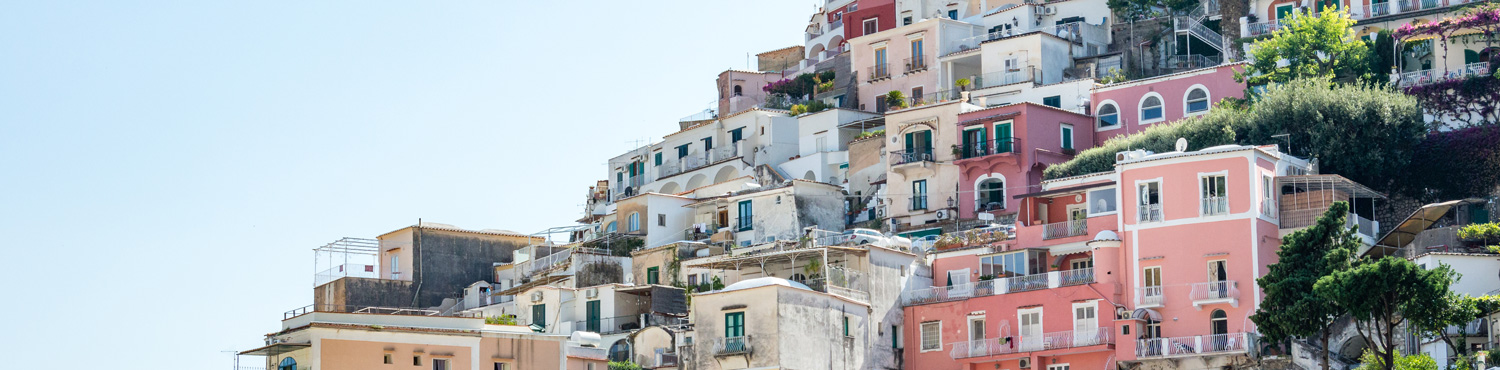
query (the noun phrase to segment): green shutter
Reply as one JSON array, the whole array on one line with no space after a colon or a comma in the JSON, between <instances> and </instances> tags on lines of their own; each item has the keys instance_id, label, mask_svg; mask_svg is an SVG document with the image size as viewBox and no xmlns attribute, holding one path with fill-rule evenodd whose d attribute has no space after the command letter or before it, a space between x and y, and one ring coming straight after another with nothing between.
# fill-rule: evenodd
<instances>
[{"instance_id":1,"label":"green shutter","mask_svg":"<svg viewBox=\"0 0 1500 370\"><path fill-rule=\"evenodd\" d=\"M912 152L914 149L914 133L905 133L904 139L905 137L905 148L908 153Z\"/></svg>"},{"instance_id":2,"label":"green shutter","mask_svg":"<svg viewBox=\"0 0 1500 370\"><path fill-rule=\"evenodd\" d=\"M545 306L544 304L532 305L532 325L538 325L544 328L546 327Z\"/></svg>"},{"instance_id":3,"label":"green shutter","mask_svg":"<svg viewBox=\"0 0 1500 370\"><path fill-rule=\"evenodd\" d=\"M849 320L849 316L844 316L843 319L843 335L847 337L850 336Z\"/></svg>"},{"instance_id":4,"label":"green shutter","mask_svg":"<svg viewBox=\"0 0 1500 370\"><path fill-rule=\"evenodd\" d=\"M658 152L659 153L655 153L654 160L654 164L655 166L659 166L662 164L663 160L662 153Z\"/></svg>"},{"instance_id":5,"label":"green shutter","mask_svg":"<svg viewBox=\"0 0 1500 370\"><path fill-rule=\"evenodd\" d=\"M744 336L744 312L725 313L725 337L740 337Z\"/></svg>"},{"instance_id":6,"label":"green shutter","mask_svg":"<svg viewBox=\"0 0 1500 370\"><path fill-rule=\"evenodd\" d=\"M586 314L586 331L593 332L600 332L600 314L601 312L599 299L586 302L587 313Z\"/></svg>"},{"instance_id":7,"label":"green shutter","mask_svg":"<svg viewBox=\"0 0 1500 370\"><path fill-rule=\"evenodd\" d=\"M1065 127L1062 130L1062 147L1065 149L1073 149L1073 129Z\"/></svg>"},{"instance_id":8,"label":"green shutter","mask_svg":"<svg viewBox=\"0 0 1500 370\"><path fill-rule=\"evenodd\" d=\"M647 269L647 284L659 284L660 279L659 276L659 267L651 267Z\"/></svg>"},{"instance_id":9,"label":"green shutter","mask_svg":"<svg viewBox=\"0 0 1500 370\"><path fill-rule=\"evenodd\" d=\"M997 153L1007 153L1011 152L1013 143L1011 139L1012 135L1011 128L1011 124L1008 122L1001 124L995 125L996 130L995 135L995 139L997 142Z\"/></svg>"},{"instance_id":10,"label":"green shutter","mask_svg":"<svg viewBox=\"0 0 1500 370\"><path fill-rule=\"evenodd\" d=\"M1469 50L1465 49L1464 52L1464 63L1467 64L1477 63L1481 62L1479 53L1473 50Z\"/></svg>"}]
</instances>

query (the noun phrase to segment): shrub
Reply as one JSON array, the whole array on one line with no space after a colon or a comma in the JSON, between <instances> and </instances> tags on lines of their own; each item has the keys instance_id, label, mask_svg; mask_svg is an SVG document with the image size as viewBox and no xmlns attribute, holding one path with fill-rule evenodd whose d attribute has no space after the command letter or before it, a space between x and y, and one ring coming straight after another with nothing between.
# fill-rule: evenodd
<instances>
[{"instance_id":1,"label":"shrub","mask_svg":"<svg viewBox=\"0 0 1500 370\"><path fill-rule=\"evenodd\" d=\"M497 316L485 317L485 323L492 325L517 325L516 316L512 315L503 315Z\"/></svg>"},{"instance_id":2,"label":"shrub","mask_svg":"<svg viewBox=\"0 0 1500 370\"><path fill-rule=\"evenodd\" d=\"M884 137L885 132L884 128L883 129L875 130L861 133L854 138L854 140L859 140L871 137L878 136Z\"/></svg>"},{"instance_id":3,"label":"shrub","mask_svg":"<svg viewBox=\"0 0 1500 370\"><path fill-rule=\"evenodd\" d=\"M608 364L608 370L640 370L643 368L641 366L632 362L624 361L610 361Z\"/></svg>"},{"instance_id":4,"label":"shrub","mask_svg":"<svg viewBox=\"0 0 1500 370\"><path fill-rule=\"evenodd\" d=\"M961 78L955 81L955 86L961 89L966 88L971 84L970 80L966 78Z\"/></svg>"},{"instance_id":5,"label":"shrub","mask_svg":"<svg viewBox=\"0 0 1500 370\"><path fill-rule=\"evenodd\" d=\"M1412 160L1402 185L1403 192L1411 197L1429 201L1484 196L1492 193L1500 182L1500 147L1494 144L1500 142L1500 126L1491 125L1444 132L1432 132L1415 147Z\"/></svg>"},{"instance_id":6,"label":"shrub","mask_svg":"<svg viewBox=\"0 0 1500 370\"><path fill-rule=\"evenodd\" d=\"M899 90L892 90L885 95L887 106L893 109L906 107L906 100L903 92Z\"/></svg>"},{"instance_id":7,"label":"shrub","mask_svg":"<svg viewBox=\"0 0 1500 370\"><path fill-rule=\"evenodd\" d=\"M1174 151L1176 138L1186 138L1189 143L1189 151L1214 146L1234 143L1235 134L1230 128L1228 121L1243 113L1222 109L1215 109L1206 116L1197 117L1166 124L1155 124L1136 134L1112 138L1099 146L1077 153L1072 160L1046 168L1043 173L1045 178L1050 179L1074 176L1112 170L1115 163L1115 154L1119 152L1142 149L1160 153Z\"/></svg>"}]
</instances>

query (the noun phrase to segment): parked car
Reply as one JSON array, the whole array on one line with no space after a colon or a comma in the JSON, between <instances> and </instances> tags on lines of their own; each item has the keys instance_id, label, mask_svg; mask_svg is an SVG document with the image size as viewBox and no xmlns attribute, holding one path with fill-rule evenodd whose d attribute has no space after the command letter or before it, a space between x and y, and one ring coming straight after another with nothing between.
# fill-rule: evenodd
<instances>
[{"instance_id":1,"label":"parked car","mask_svg":"<svg viewBox=\"0 0 1500 370\"><path fill-rule=\"evenodd\" d=\"M912 240L903 237L895 236L887 236L876 230L860 228L847 229L840 237L840 242L837 244L846 244L860 245L871 244L884 247L900 249L910 248Z\"/></svg>"}]
</instances>

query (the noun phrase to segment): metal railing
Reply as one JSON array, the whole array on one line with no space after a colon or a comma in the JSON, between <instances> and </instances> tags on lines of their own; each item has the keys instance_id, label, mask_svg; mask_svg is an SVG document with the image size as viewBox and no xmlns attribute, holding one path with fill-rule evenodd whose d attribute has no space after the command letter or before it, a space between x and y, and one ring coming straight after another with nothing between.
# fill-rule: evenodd
<instances>
[{"instance_id":1,"label":"metal railing","mask_svg":"<svg viewBox=\"0 0 1500 370\"><path fill-rule=\"evenodd\" d=\"M1370 7L1370 16L1375 17L1389 15L1391 14L1391 2L1383 2L1381 3L1372 3Z\"/></svg>"},{"instance_id":2,"label":"metal railing","mask_svg":"<svg viewBox=\"0 0 1500 370\"><path fill-rule=\"evenodd\" d=\"M915 56L904 59L905 73L912 73L925 70L931 65L930 57L922 55L917 55Z\"/></svg>"},{"instance_id":3,"label":"metal railing","mask_svg":"<svg viewBox=\"0 0 1500 370\"><path fill-rule=\"evenodd\" d=\"M1043 240L1086 235L1088 232L1087 219L1079 219L1077 220L1071 220L1060 222L1050 223L1043 225Z\"/></svg>"},{"instance_id":4,"label":"metal railing","mask_svg":"<svg viewBox=\"0 0 1500 370\"><path fill-rule=\"evenodd\" d=\"M1038 335L1021 335L1014 337L1002 337L955 342L950 352L950 358L959 359L1027 352L1073 348L1110 344L1114 343L1111 335L1111 331L1109 327L1046 333Z\"/></svg>"},{"instance_id":5,"label":"metal railing","mask_svg":"<svg viewBox=\"0 0 1500 370\"><path fill-rule=\"evenodd\" d=\"M906 108L910 108L956 100L961 97L961 90L955 89L950 89L908 97L902 102L906 105L903 107L892 107L892 110Z\"/></svg>"},{"instance_id":6,"label":"metal railing","mask_svg":"<svg viewBox=\"0 0 1500 370\"><path fill-rule=\"evenodd\" d=\"M1138 307L1155 307L1162 306L1164 302L1163 286L1146 286L1148 287L1136 288L1137 299L1139 303Z\"/></svg>"},{"instance_id":7,"label":"metal railing","mask_svg":"<svg viewBox=\"0 0 1500 370\"><path fill-rule=\"evenodd\" d=\"M933 162L933 148L915 148L917 149L894 151L890 153L890 162L891 166L897 166L905 164L921 162Z\"/></svg>"},{"instance_id":8,"label":"metal railing","mask_svg":"<svg viewBox=\"0 0 1500 370\"><path fill-rule=\"evenodd\" d=\"M870 281L863 272L848 269L837 266L828 266L827 272L829 276L822 278L799 281L817 291L833 294L864 302L869 302Z\"/></svg>"},{"instance_id":9,"label":"metal railing","mask_svg":"<svg viewBox=\"0 0 1500 370\"><path fill-rule=\"evenodd\" d=\"M1174 30L1180 32L1186 32L1202 40L1207 44L1216 49L1222 51L1224 48L1224 39L1222 35L1217 32L1207 28L1195 19L1187 16L1174 17Z\"/></svg>"},{"instance_id":10,"label":"metal railing","mask_svg":"<svg viewBox=\"0 0 1500 370\"><path fill-rule=\"evenodd\" d=\"M339 264L325 270L315 273L315 282L314 286L320 286L327 283L344 277L367 278L379 278L378 266L374 264Z\"/></svg>"},{"instance_id":11,"label":"metal railing","mask_svg":"<svg viewBox=\"0 0 1500 370\"><path fill-rule=\"evenodd\" d=\"M1220 334L1163 338L1146 338L1137 340L1136 356L1140 358L1178 357L1199 356L1209 354L1240 352L1246 351L1249 337L1246 333L1226 333Z\"/></svg>"},{"instance_id":12,"label":"metal railing","mask_svg":"<svg viewBox=\"0 0 1500 370\"><path fill-rule=\"evenodd\" d=\"M901 296L901 305L908 306L945 302L964 299L1072 286L1095 283L1095 274L1092 268L1086 268L1017 276L1007 277L949 286L921 288L904 291Z\"/></svg>"},{"instance_id":13,"label":"metal railing","mask_svg":"<svg viewBox=\"0 0 1500 370\"><path fill-rule=\"evenodd\" d=\"M1238 298L1239 294L1236 281L1229 280L1219 281L1195 283L1191 286L1190 297L1194 302L1203 301L1209 301Z\"/></svg>"},{"instance_id":14,"label":"metal railing","mask_svg":"<svg viewBox=\"0 0 1500 370\"><path fill-rule=\"evenodd\" d=\"M1050 274L1032 274L996 279L999 280L1007 293L1014 292L1021 292L1045 289L1049 287Z\"/></svg>"},{"instance_id":15,"label":"metal railing","mask_svg":"<svg viewBox=\"0 0 1500 370\"><path fill-rule=\"evenodd\" d=\"M283 316L283 320L316 312L375 314L421 316L442 316L465 317L479 317L478 313L454 313L443 316L441 311L422 308L394 307L385 307L362 305L343 305L321 304L313 304L286 311Z\"/></svg>"},{"instance_id":16,"label":"metal railing","mask_svg":"<svg viewBox=\"0 0 1500 370\"><path fill-rule=\"evenodd\" d=\"M979 89L1025 82L1042 81L1042 75L1041 70L1031 66L1026 66L1019 68L996 72L987 73L973 77L971 82L975 89Z\"/></svg>"},{"instance_id":17,"label":"metal railing","mask_svg":"<svg viewBox=\"0 0 1500 370\"><path fill-rule=\"evenodd\" d=\"M1226 196L1213 196L1200 199L1200 213L1205 216L1214 215L1220 215L1229 213L1228 200Z\"/></svg>"},{"instance_id":18,"label":"metal railing","mask_svg":"<svg viewBox=\"0 0 1500 370\"><path fill-rule=\"evenodd\" d=\"M1149 204L1145 205L1138 205L1138 220L1141 222L1158 222L1163 220L1162 210L1160 204Z\"/></svg>"},{"instance_id":19,"label":"metal railing","mask_svg":"<svg viewBox=\"0 0 1500 370\"><path fill-rule=\"evenodd\" d=\"M1215 56L1211 57L1198 54L1191 54L1187 55L1171 55L1164 61L1165 67L1175 69L1196 69L1216 66L1220 64L1220 56Z\"/></svg>"},{"instance_id":20,"label":"metal railing","mask_svg":"<svg viewBox=\"0 0 1500 370\"><path fill-rule=\"evenodd\" d=\"M1262 214L1266 215L1274 219L1278 217L1278 213L1276 209L1275 202L1275 198L1267 198L1261 200L1260 210Z\"/></svg>"},{"instance_id":21,"label":"metal railing","mask_svg":"<svg viewBox=\"0 0 1500 370\"><path fill-rule=\"evenodd\" d=\"M693 154L674 160L664 161L662 165L656 166L657 172L657 180L671 176L700 169L725 160L740 156L739 143L730 143L725 145L702 152Z\"/></svg>"},{"instance_id":22,"label":"metal railing","mask_svg":"<svg viewBox=\"0 0 1500 370\"><path fill-rule=\"evenodd\" d=\"M656 314L639 314L637 315L621 316L575 321L573 328L579 330L607 334L621 333L639 329L650 326L671 326L687 324L687 319Z\"/></svg>"},{"instance_id":23,"label":"metal railing","mask_svg":"<svg viewBox=\"0 0 1500 370\"><path fill-rule=\"evenodd\" d=\"M890 78L890 71L889 64L878 64L873 66L867 67L867 76L870 81L887 78Z\"/></svg>"},{"instance_id":24,"label":"metal railing","mask_svg":"<svg viewBox=\"0 0 1500 370\"><path fill-rule=\"evenodd\" d=\"M676 367L679 363L679 357L677 353L673 352L667 352L666 349L659 348L655 350L653 360L654 366L650 366L653 368L666 367Z\"/></svg>"},{"instance_id":25,"label":"metal railing","mask_svg":"<svg viewBox=\"0 0 1500 370\"><path fill-rule=\"evenodd\" d=\"M1488 76L1490 72L1487 62L1479 62L1467 64L1458 69L1449 71L1445 73L1434 70L1425 70L1409 72L1404 72L1399 75L1399 86L1403 87L1423 85L1444 81L1462 79L1477 76Z\"/></svg>"},{"instance_id":26,"label":"metal railing","mask_svg":"<svg viewBox=\"0 0 1500 370\"><path fill-rule=\"evenodd\" d=\"M925 210L929 208L928 200L929 200L927 195L916 195L909 197L908 201L909 208L907 209L913 211L920 210Z\"/></svg>"},{"instance_id":27,"label":"metal railing","mask_svg":"<svg viewBox=\"0 0 1500 370\"><path fill-rule=\"evenodd\" d=\"M721 338L717 338L712 340L714 347L714 353L721 355L743 353L750 352L753 348L749 339L751 337L747 336L741 336Z\"/></svg>"},{"instance_id":28,"label":"metal railing","mask_svg":"<svg viewBox=\"0 0 1500 370\"><path fill-rule=\"evenodd\" d=\"M1018 139L1014 137L1009 137L975 143L970 143L961 149L960 155L960 159L976 158L991 155L1000 154L1015 153Z\"/></svg>"},{"instance_id":29,"label":"metal railing","mask_svg":"<svg viewBox=\"0 0 1500 370\"><path fill-rule=\"evenodd\" d=\"M1106 45L1110 43L1108 36L1108 31L1102 26L1089 24L1082 22L1071 22L1062 24L1048 26L1040 28L1038 30L1070 41L1075 44L1088 44Z\"/></svg>"},{"instance_id":30,"label":"metal railing","mask_svg":"<svg viewBox=\"0 0 1500 370\"><path fill-rule=\"evenodd\" d=\"M1273 34L1274 32L1282 27L1279 21L1268 21L1266 22L1262 22L1252 23L1247 25L1247 33L1244 37L1256 37Z\"/></svg>"},{"instance_id":31,"label":"metal railing","mask_svg":"<svg viewBox=\"0 0 1500 370\"><path fill-rule=\"evenodd\" d=\"M1059 273L1059 286L1070 286L1087 284L1095 282L1095 276L1093 268L1083 268L1081 269L1077 269L1061 271Z\"/></svg>"}]
</instances>

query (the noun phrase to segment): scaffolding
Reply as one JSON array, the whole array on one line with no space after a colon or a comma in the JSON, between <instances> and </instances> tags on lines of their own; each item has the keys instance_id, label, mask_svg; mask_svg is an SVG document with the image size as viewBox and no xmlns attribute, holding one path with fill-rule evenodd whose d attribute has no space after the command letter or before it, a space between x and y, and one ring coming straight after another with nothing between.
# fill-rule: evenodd
<instances>
[{"instance_id":1,"label":"scaffolding","mask_svg":"<svg viewBox=\"0 0 1500 370\"><path fill-rule=\"evenodd\" d=\"M314 249L315 258L314 265L315 274L314 279L314 287L319 286L344 277L377 278L380 270L379 265L380 241L373 239L345 237Z\"/></svg>"}]
</instances>

